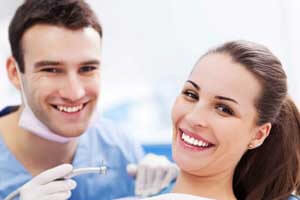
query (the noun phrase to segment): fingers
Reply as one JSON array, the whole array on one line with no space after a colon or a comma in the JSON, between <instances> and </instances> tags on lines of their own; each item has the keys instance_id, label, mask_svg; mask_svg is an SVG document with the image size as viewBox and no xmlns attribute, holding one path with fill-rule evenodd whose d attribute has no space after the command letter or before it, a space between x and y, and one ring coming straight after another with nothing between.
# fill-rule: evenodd
<instances>
[{"instance_id":1,"label":"fingers","mask_svg":"<svg viewBox=\"0 0 300 200\"><path fill-rule=\"evenodd\" d=\"M32 187L28 187L28 186L21 189L20 194L20 199L23 200L45 200L49 199L54 200L63 200L68 199L71 195L71 190L75 188L77 183L73 180L66 180L64 181L56 181L43 185L37 185Z\"/></svg>"},{"instance_id":2,"label":"fingers","mask_svg":"<svg viewBox=\"0 0 300 200\"><path fill-rule=\"evenodd\" d=\"M45 196L39 199L40 200L65 200L70 198L71 196L71 192L69 191L65 192L63 192L57 193L50 195Z\"/></svg>"},{"instance_id":3,"label":"fingers","mask_svg":"<svg viewBox=\"0 0 300 200\"><path fill-rule=\"evenodd\" d=\"M159 193L162 188L161 183L162 185L161 181L166 174L166 169L162 167L159 167L157 171L156 170L156 174L154 180L150 186L151 190L149 191L150 195L156 194Z\"/></svg>"},{"instance_id":4,"label":"fingers","mask_svg":"<svg viewBox=\"0 0 300 200\"><path fill-rule=\"evenodd\" d=\"M33 178L30 182L33 185L41 185L46 184L52 181L65 176L70 173L73 169L72 165L68 164L63 164L54 168L47 170L39 175Z\"/></svg>"},{"instance_id":5,"label":"fingers","mask_svg":"<svg viewBox=\"0 0 300 200\"><path fill-rule=\"evenodd\" d=\"M145 165L139 165L138 169L137 170L135 190L135 194L140 196L145 187L146 179L147 170Z\"/></svg>"},{"instance_id":6,"label":"fingers","mask_svg":"<svg viewBox=\"0 0 300 200\"><path fill-rule=\"evenodd\" d=\"M160 190L165 188L168 187L168 186L172 180L173 180L177 177L179 169L177 165L172 163L171 164L168 169L166 174L162 181L160 186Z\"/></svg>"},{"instance_id":7,"label":"fingers","mask_svg":"<svg viewBox=\"0 0 300 200\"><path fill-rule=\"evenodd\" d=\"M76 185L77 185L75 181L70 179L70 180L61 181L57 181L51 182L47 184L40 187L40 193L47 195L58 193L65 192L69 192L71 190L75 189Z\"/></svg>"},{"instance_id":8,"label":"fingers","mask_svg":"<svg viewBox=\"0 0 300 200\"><path fill-rule=\"evenodd\" d=\"M139 189L138 194L143 197L146 197L150 195L152 190L153 190L153 183L156 175L159 170L158 169L155 165L147 165L149 166L144 166L145 171L143 177L144 175L144 179L143 183ZM138 171L138 176L140 175Z\"/></svg>"},{"instance_id":9,"label":"fingers","mask_svg":"<svg viewBox=\"0 0 300 200\"><path fill-rule=\"evenodd\" d=\"M76 182L70 179L66 180L57 181L57 179L61 178L69 174L73 169L72 165L68 164L64 164L57 167L47 170L34 178L23 186L21 187L20 192L20 199L23 200L64 200L68 199L71 195L71 190L76 187Z\"/></svg>"},{"instance_id":10,"label":"fingers","mask_svg":"<svg viewBox=\"0 0 300 200\"><path fill-rule=\"evenodd\" d=\"M162 189L168 186L171 182L177 176L178 172L178 167L163 156L159 156L151 154L145 156L145 158L141 161L137 167L136 172L136 179L135 194L139 196L145 197L159 193ZM127 171L129 173L134 171L132 166L128 166Z\"/></svg>"}]
</instances>

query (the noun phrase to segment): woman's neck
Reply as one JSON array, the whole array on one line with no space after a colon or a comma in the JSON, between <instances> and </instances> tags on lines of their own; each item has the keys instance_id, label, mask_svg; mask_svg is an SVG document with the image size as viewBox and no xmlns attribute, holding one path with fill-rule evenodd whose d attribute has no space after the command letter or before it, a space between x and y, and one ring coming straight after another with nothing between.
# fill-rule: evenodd
<instances>
[{"instance_id":1,"label":"woman's neck","mask_svg":"<svg viewBox=\"0 0 300 200\"><path fill-rule=\"evenodd\" d=\"M175 185L172 192L177 193L182 193L194 195L204 197L210 198L218 200L235 200L235 198L232 186L232 182L233 172L224 172L210 176L199 176L188 173L184 171L181 171L178 177Z\"/></svg>"}]
</instances>

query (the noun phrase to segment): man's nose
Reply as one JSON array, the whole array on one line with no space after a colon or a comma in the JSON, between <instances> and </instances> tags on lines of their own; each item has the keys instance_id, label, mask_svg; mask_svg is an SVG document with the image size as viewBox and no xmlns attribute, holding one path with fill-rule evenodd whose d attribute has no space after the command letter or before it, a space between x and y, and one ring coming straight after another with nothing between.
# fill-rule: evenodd
<instances>
[{"instance_id":1,"label":"man's nose","mask_svg":"<svg viewBox=\"0 0 300 200\"><path fill-rule=\"evenodd\" d=\"M208 109L207 105L204 104L199 102L200 103L195 104L189 111L189 113L187 113L186 118L187 123L192 127L207 127L208 125L209 112Z\"/></svg>"},{"instance_id":2,"label":"man's nose","mask_svg":"<svg viewBox=\"0 0 300 200\"><path fill-rule=\"evenodd\" d=\"M81 99L85 94L85 90L84 85L80 79L77 75L69 75L63 82L62 88L59 91L60 96L65 99L67 100L74 101Z\"/></svg>"}]
</instances>

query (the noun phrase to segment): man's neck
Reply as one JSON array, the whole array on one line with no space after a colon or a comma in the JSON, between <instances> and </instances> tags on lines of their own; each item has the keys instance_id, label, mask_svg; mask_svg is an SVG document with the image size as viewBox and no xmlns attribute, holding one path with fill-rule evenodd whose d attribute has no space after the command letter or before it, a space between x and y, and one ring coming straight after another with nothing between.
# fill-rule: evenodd
<instances>
[{"instance_id":1,"label":"man's neck","mask_svg":"<svg viewBox=\"0 0 300 200\"><path fill-rule=\"evenodd\" d=\"M210 176L204 177L194 175L181 171L178 177L175 185L173 189L174 194L175 193L182 193L194 195L204 197L221 200L234 200L236 199L233 192L232 185L232 173L230 172L226 172L218 174L214 176Z\"/></svg>"},{"instance_id":2,"label":"man's neck","mask_svg":"<svg viewBox=\"0 0 300 200\"><path fill-rule=\"evenodd\" d=\"M45 170L53 167L63 163L72 163L73 158L76 151L78 141L76 140L69 142L65 144L58 143L46 140L19 127L18 124L20 113L20 108L19 110L4 117L0 118L0 128L4 141L10 150L16 158L33 176L38 174Z\"/></svg>"}]
</instances>

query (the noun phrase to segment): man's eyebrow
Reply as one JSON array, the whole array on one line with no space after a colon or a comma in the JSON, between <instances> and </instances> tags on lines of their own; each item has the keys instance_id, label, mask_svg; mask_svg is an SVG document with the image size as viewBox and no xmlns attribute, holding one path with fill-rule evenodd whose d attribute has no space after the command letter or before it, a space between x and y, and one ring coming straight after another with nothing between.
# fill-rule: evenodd
<instances>
[{"instance_id":1,"label":"man's eyebrow","mask_svg":"<svg viewBox=\"0 0 300 200\"><path fill-rule=\"evenodd\" d=\"M56 66L61 64L61 62L55 61L45 60L43 61L39 61L34 64L34 67L37 68L43 67L46 66Z\"/></svg>"},{"instance_id":2,"label":"man's eyebrow","mask_svg":"<svg viewBox=\"0 0 300 200\"><path fill-rule=\"evenodd\" d=\"M63 63L58 61L42 60L44 61L39 61L34 64L35 69L36 68L39 68L47 66L57 66L62 64ZM81 61L80 65L100 65L100 61L98 60L90 60L82 62Z\"/></svg>"},{"instance_id":3,"label":"man's eyebrow","mask_svg":"<svg viewBox=\"0 0 300 200\"><path fill-rule=\"evenodd\" d=\"M79 64L82 65L100 65L100 61L98 60L88 60L90 61L85 61Z\"/></svg>"},{"instance_id":4,"label":"man's eyebrow","mask_svg":"<svg viewBox=\"0 0 300 200\"><path fill-rule=\"evenodd\" d=\"M190 80L187 80L186 82L191 84L198 90L200 90L200 87L194 82Z\"/></svg>"},{"instance_id":5,"label":"man's eyebrow","mask_svg":"<svg viewBox=\"0 0 300 200\"><path fill-rule=\"evenodd\" d=\"M216 96L215 98L217 99L229 101L233 102L237 104L239 103L235 100L234 99L222 96Z\"/></svg>"}]
</instances>

